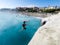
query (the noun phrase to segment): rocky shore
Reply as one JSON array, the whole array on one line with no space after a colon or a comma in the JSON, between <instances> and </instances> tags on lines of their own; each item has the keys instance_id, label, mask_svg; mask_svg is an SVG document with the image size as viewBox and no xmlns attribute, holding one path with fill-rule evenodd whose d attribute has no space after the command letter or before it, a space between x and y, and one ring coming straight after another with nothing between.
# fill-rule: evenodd
<instances>
[{"instance_id":1,"label":"rocky shore","mask_svg":"<svg viewBox=\"0 0 60 45\"><path fill-rule=\"evenodd\" d=\"M60 13L58 14L56 14L51 16L44 19L42 19L47 21L47 23L39 28L35 34L32 39L29 43L28 45L60 45Z\"/></svg>"},{"instance_id":2,"label":"rocky shore","mask_svg":"<svg viewBox=\"0 0 60 45\"><path fill-rule=\"evenodd\" d=\"M52 15L53 15L55 14L49 13L39 13L35 12L37 13L27 12L18 12L21 14L29 16L40 17L44 18L48 17Z\"/></svg>"}]
</instances>

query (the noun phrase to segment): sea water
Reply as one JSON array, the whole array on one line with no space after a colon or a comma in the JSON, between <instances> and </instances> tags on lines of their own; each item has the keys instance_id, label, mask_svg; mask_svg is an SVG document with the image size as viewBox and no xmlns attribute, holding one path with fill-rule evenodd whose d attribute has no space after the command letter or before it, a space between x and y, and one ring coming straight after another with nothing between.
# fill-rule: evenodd
<instances>
[{"instance_id":1,"label":"sea water","mask_svg":"<svg viewBox=\"0 0 60 45\"><path fill-rule=\"evenodd\" d=\"M28 45L29 42L37 30L41 25L41 20L34 18L36 17L24 15L16 13L4 12L0 12L0 45ZM25 20L26 22L26 30L24 30L22 29L22 25Z\"/></svg>"}]
</instances>

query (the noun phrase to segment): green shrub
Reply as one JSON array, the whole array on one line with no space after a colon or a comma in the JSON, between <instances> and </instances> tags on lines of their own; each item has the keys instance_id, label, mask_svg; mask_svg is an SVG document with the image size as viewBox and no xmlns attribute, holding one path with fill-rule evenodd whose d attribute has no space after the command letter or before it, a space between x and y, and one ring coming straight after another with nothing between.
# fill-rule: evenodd
<instances>
[{"instance_id":1,"label":"green shrub","mask_svg":"<svg viewBox=\"0 0 60 45\"><path fill-rule=\"evenodd\" d=\"M44 10L44 12L48 13L52 13L55 12L55 9L46 9L48 10Z\"/></svg>"}]
</instances>

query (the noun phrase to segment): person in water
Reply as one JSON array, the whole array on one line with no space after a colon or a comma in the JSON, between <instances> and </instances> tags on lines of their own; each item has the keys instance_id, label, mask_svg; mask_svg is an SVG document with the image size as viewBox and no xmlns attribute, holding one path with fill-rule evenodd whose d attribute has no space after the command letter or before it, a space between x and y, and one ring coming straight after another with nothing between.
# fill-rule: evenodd
<instances>
[{"instance_id":1,"label":"person in water","mask_svg":"<svg viewBox=\"0 0 60 45\"><path fill-rule=\"evenodd\" d=\"M26 31L26 21L24 21L22 25L24 31L25 29Z\"/></svg>"}]
</instances>

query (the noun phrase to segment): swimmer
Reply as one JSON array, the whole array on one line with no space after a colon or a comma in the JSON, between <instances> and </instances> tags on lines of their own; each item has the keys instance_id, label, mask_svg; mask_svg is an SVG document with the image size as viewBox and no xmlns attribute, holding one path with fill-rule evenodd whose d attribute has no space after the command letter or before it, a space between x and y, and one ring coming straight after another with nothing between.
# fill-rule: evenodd
<instances>
[{"instance_id":1,"label":"swimmer","mask_svg":"<svg viewBox=\"0 0 60 45\"><path fill-rule=\"evenodd\" d=\"M24 31L25 29L26 31L26 21L24 21L22 25Z\"/></svg>"}]
</instances>

